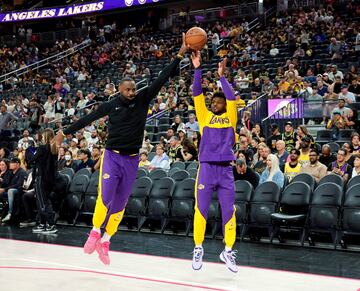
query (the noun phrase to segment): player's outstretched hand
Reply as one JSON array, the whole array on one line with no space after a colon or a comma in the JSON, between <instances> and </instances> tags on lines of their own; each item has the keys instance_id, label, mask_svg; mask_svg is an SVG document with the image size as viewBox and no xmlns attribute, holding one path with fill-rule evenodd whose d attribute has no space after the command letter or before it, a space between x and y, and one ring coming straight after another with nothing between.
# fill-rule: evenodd
<instances>
[{"instance_id":1,"label":"player's outstretched hand","mask_svg":"<svg viewBox=\"0 0 360 291\"><path fill-rule=\"evenodd\" d=\"M195 69L200 67L201 61L200 63L201 57L200 51L195 51L197 52L192 52L191 58L192 60L193 65L195 68Z\"/></svg>"},{"instance_id":2,"label":"player's outstretched hand","mask_svg":"<svg viewBox=\"0 0 360 291\"><path fill-rule=\"evenodd\" d=\"M180 49L178 53L179 55L184 56L187 50L188 50L188 46L186 44L185 37L185 33L182 33L182 44Z\"/></svg>"},{"instance_id":3,"label":"player's outstretched hand","mask_svg":"<svg viewBox=\"0 0 360 291\"><path fill-rule=\"evenodd\" d=\"M220 77L224 76L225 70L226 70L227 58L225 58L220 62L218 64L218 73Z\"/></svg>"},{"instance_id":4,"label":"player's outstretched hand","mask_svg":"<svg viewBox=\"0 0 360 291\"><path fill-rule=\"evenodd\" d=\"M63 136L63 131L61 130L60 129L54 138L51 142L51 143L55 142L57 146L60 146L63 141L64 135Z\"/></svg>"}]
</instances>

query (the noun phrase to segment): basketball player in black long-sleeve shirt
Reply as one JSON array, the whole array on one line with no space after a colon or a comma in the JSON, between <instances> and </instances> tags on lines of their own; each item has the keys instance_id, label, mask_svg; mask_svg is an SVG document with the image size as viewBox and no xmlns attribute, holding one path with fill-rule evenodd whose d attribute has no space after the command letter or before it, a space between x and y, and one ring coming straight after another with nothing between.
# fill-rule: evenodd
<instances>
[{"instance_id":1,"label":"basketball player in black long-sleeve shirt","mask_svg":"<svg viewBox=\"0 0 360 291\"><path fill-rule=\"evenodd\" d=\"M161 73L155 81L147 88L136 94L135 82L130 78L124 78L120 83L120 96L100 105L99 108L81 119L58 134L56 138L59 144L65 135L73 133L98 119L107 115L109 116L108 130L109 134L106 149L102 155L99 179L99 188L97 201L93 218L93 228L84 247L84 252L90 254L97 250L100 260L107 265L111 262L108 254L111 236L114 235L123 216L126 204L130 194L134 182L136 178L138 165L138 152L142 145L145 124L149 105L151 101L157 94L170 76L174 75L183 56L187 49L183 35L183 42L178 54L173 62L163 69ZM100 227L105 224L105 231L102 239Z\"/></svg>"}]
</instances>

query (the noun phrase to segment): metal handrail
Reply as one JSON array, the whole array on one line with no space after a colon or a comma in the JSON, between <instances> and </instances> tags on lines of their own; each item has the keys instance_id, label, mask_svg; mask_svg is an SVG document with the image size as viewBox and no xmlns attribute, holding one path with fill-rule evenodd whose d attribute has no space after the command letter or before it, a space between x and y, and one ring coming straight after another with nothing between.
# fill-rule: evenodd
<instances>
[{"instance_id":1,"label":"metal handrail","mask_svg":"<svg viewBox=\"0 0 360 291\"><path fill-rule=\"evenodd\" d=\"M76 45L64 51L44 59L26 66L7 73L1 76L0 77L0 83L4 82L9 79L14 75L18 76L26 73L31 69L38 70L38 69L47 65L51 62L53 61L57 61L77 52L78 51L87 47L91 44L91 40L88 39L79 44Z\"/></svg>"}]
</instances>

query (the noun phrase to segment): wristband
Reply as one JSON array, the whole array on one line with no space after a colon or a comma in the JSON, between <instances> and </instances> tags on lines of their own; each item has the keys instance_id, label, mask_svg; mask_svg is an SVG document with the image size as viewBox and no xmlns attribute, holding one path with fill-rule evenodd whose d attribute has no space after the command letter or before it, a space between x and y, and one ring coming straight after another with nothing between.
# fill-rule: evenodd
<instances>
[{"instance_id":1,"label":"wristband","mask_svg":"<svg viewBox=\"0 0 360 291\"><path fill-rule=\"evenodd\" d=\"M66 136L62 130L62 133L63 137L67 137Z\"/></svg>"},{"instance_id":2,"label":"wristband","mask_svg":"<svg viewBox=\"0 0 360 291\"><path fill-rule=\"evenodd\" d=\"M184 59L184 56L183 56L179 54L177 54L177 57L181 59L181 60Z\"/></svg>"}]
</instances>

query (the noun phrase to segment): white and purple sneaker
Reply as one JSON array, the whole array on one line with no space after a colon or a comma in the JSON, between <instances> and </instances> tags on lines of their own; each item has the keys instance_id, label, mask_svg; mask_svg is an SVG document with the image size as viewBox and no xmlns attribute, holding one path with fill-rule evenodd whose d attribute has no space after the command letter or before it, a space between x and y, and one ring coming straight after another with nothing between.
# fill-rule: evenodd
<instances>
[{"instance_id":1,"label":"white and purple sneaker","mask_svg":"<svg viewBox=\"0 0 360 291\"><path fill-rule=\"evenodd\" d=\"M236 251L230 250L232 251L229 251L223 250L219 257L222 262L226 263L228 269L233 272L236 273L238 272L238 267L237 267L235 259L236 259Z\"/></svg>"},{"instance_id":2,"label":"white and purple sneaker","mask_svg":"<svg viewBox=\"0 0 360 291\"><path fill-rule=\"evenodd\" d=\"M193 253L192 268L195 270L200 270L202 267L202 258L204 253L203 248L204 247L195 247Z\"/></svg>"}]
</instances>

